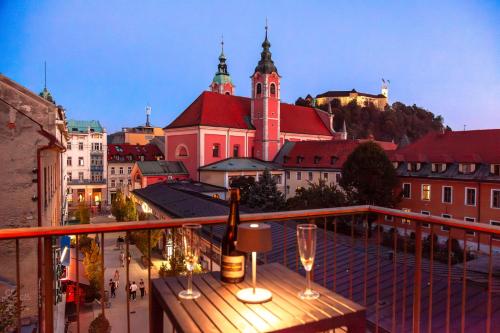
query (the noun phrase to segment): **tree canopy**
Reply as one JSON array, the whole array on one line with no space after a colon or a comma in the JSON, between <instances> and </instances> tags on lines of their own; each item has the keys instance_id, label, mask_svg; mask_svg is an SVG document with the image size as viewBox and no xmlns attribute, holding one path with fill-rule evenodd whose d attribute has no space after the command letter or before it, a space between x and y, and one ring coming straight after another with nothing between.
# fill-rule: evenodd
<instances>
[{"instance_id":1,"label":"tree canopy","mask_svg":"<svg viewBox=\"0 0 500 333\"><path fill-rule=\"evenodd\" d=\"M310 183L308 188L302 188L296 191L296 195L293 197L287 200L287 208L292 210L311 209L345 206L346 202L345 194L334 184L327 184L325 180L321 179L316 183Z\"/></svg>"},{"instance_id":2,"label":"tree canopy","mask_svg":"<svg viewBox=\"0 0 500 333\"><path fill-rule=\"evenodd\" d=\"M340 184L346 193L348 201L352 204L368 204L389 207L393 207L399 201L399 194L394 193L399 183L395 169L383 150L377 143L369 141L358 146L348 157L342 168L342 176L340 180Z\"/></svg>"},{"instance_id":3,"label":"tree canopy","mask_svg":"<svg viewBox=\"0 0 500 333\"><path fill-rule=\"evenodd\" d=\"M278 190L276 182L268 169L267 168L259 179L259 180L249 187L248 193L248 197L245 204L251 208L258 208L264 211L278 211L284 208L285 204L285 198L283 193Z\"/></svg>"},{"instance_id":4,"label":"tree canopy","mask_svg":"<svg viewBox=\"0 0 500 333\"><path fill-rule=\"evenodd\" d=\"M121 190L118 190L114 199L112 202L111 212L115 217L117 221L134 221L138 219L138 216L135 204L130 198L126 198Z\"/></svg>"}]
</instances>

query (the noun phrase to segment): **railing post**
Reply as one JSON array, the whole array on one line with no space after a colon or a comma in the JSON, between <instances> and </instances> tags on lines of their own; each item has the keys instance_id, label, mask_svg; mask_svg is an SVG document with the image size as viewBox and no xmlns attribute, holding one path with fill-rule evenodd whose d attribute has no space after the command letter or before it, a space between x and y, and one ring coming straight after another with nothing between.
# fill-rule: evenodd
<instances>
[{"instance_id":1,"label":"railing post","mask_svg":"<svg viewBox=\"0 0 500 333\"><path fill-rule=\"evenodd\" d=\"M413 308L413 333L420 333L420 318L421 296L421 276L422 242L422 237L421 222L416 220L415 227L415 266L414 285Z\"/></svg>"},{"instance_id":2,"label":"railing post","mask_svg":"<svg viewBox=\"0 0 500 333\"><path fill-rule=\"evenodd\" d=\"M43 248L44 262L43 287L44 291L43 295L44 305L43 319L44 327L44 332L48 333L54 331L53 312L54 299L53 286L54 275L53 268L52 241L52 236L48 236L43 239L44 244Z\"/></svg>"}]
</instances>

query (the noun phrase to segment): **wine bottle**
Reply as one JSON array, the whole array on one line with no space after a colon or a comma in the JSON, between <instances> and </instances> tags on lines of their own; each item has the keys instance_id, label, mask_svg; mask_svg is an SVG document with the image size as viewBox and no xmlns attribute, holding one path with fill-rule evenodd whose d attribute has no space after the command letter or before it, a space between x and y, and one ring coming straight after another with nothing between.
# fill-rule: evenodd
<instances>
[{"instance_id":1,"label":"wine bottle","mask_svg":"<svg viewBox=\"0 0 500 333\"><path fill-rule=\"evenodd\" d=\"M239 214L239 206L240 194L238 188L231 188L229 192L230 196L230 213L229 215L225 233L222 240L221 249L221 281L229 283L238 283L244 281L245 269L245 257L243 252L236 250L237 228L240 221Z\"/></svg>"}]
</instances>

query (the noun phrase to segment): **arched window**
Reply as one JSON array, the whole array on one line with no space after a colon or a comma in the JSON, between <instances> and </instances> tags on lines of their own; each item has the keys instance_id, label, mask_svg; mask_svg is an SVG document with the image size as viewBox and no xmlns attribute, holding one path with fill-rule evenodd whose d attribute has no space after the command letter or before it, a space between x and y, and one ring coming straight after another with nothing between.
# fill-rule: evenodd
<instances>
[{"instance_id":1,"label":"arched window","mask_svg":"<svg viewBox=\"0 0 500 333\"><path fill-rule=\"evenodd\" d=\"M271 96L275 96L276 94L276 87L274 83L272 83L270 87L270 92Z\"/></svg>"},{"instance_id":2,"label":"arched window","mask_svg":"<svg viewBox=\"0 0 500 333\"><path fill-rule=\"evenodd\" d=\"M261 83L257 83L256 90L256 95L260 95L262 92L262 88Z\"/></svg>"},{"instance_id":3,"label":"arched window","mask_svg":"<svg viewBox=\"0 0 500 333\"><path fill-rule=\"evenodd\" d=\"M189 156L188 150L186 146L183 144L181 144L176 147L176 151L175 154L177 158L184 158Z\"/></svg>"},{"instance_id":4,"label":"arched window","mask_svg":"<svg viewBox=\"0 0 500 333\"><path fill-rule=\"evenodd\" d=\"M226 91L225 94L226 95L230 95L230 92Z\"/></svg>"}]
</instances>

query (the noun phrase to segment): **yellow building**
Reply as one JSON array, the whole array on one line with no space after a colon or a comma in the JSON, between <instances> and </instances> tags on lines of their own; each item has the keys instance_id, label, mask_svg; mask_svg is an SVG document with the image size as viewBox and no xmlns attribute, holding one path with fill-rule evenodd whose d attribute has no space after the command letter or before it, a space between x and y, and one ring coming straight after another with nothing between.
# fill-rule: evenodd
<instances>
[{"instance_id":1,"label":"yellow building","mask_svg":"<svg viewBox=\"0 0 500 333\"><path fill-rule=\"evenodd\" d=\"M108 136L108 144L122 144L141 145L145 145L150 143L155 137L159 137L163 138L164 135L163 128L159 127L152 126L150 123L151 107L147 106L146 109L146 122L144 126L128 127L123 128L120 132L113 133Z\"/></svg>"},{"instance_id":2,"label":"yellow building","mask_svg":"<svg viewBox=\"0 0 500 333\"><path fill-rule=\"evenodd\" d=\"M315 106L320 106L333 102L335 107L335 100L338 106L344 106L354 101L360 106L364 107L373 104L378 110L383 111L388 103L388 89L385 84L382 88L381 94L377 95L359 92L354 89L350 91L330 91L317 95L314 101Z\"/></svg>"}]
</instances>

